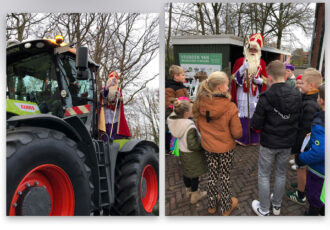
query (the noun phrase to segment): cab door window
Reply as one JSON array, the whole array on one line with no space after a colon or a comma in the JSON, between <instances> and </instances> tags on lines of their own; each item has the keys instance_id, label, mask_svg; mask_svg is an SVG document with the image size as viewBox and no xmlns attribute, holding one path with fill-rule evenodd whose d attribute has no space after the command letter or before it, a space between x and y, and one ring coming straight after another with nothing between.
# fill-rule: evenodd
<instances>
[{"instance_id":1,"label":"cab door window","mask_svg":"<svg viewBox=\"0 0 330 230\"><path fill-rule=\"evenodd\" d=\"M63 56L61 59L61 66L63 70L68 87L68 89L72 99L72 106L84 105L88 103L88 99L90 99L92 95L90 91L90 81L88 80L78 80L76 77L76 73L75 60L72 58L68 56Z\"/></svg>"}]
</instances>

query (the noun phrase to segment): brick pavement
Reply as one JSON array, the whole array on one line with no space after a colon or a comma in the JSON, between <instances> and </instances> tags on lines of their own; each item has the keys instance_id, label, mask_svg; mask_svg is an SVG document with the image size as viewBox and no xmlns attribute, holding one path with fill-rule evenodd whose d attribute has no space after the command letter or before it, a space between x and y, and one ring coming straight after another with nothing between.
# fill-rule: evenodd
<instances>
[{"instance_id":1,"label":"brick pavement","mask_svg":"<svg viewBox=\"0 0 330 230\"><path fill-rule=\"evenodd\" d=\"M231 216L255 216L255 215L251 207L251 201L258 198L257 179L258 168L257 166L259 146L251 146L247 147L237 146L235 153L233 168L231 176L233 196L238 198L240 206L240 210L236 210L232 212ZM182 172L179 163L179 158L172 155L166 155L166 166L165 187L166 191L165 198L165 216L199 216L210 215L207 211L207 197L196 204L192 205L189 199L185 198L185 189L182 178ZM307 207L299 205L289 200L284 193L281 210L281 216L302 216ZM287 174L286 189L290 189L290 183L295 182L296 173L290 169L288 164ZM207 175L203 175L200 179L201 181L200 186L201 190L206 191L207 185ZM273 178L271 178L271 192L273 187ZM219 215L219 213L215 213L214 215Z\"/></svg>"}]
</instances>

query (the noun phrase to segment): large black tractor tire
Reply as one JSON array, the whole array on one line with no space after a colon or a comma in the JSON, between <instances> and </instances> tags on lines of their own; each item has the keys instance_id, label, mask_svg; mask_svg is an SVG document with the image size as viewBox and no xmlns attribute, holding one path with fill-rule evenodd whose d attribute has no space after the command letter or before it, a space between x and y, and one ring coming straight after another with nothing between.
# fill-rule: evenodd
<instances>
[{"instance_id":1,"label":"large black tractor tire","mask_svg":"<svg viewBox=\"0 0 330 230\"><path fill-rule=\"evenodd\" d=\"M28 127L21 127L7 131L7 215L75 215L90 215L91 207L91 197L93 190L93 186L90 180L90 170L84 162L85 156L78 148L76 143L61 132L44 128Z\"/></svg>"},{"instance_id":2,"label":"large black tractor tire","mask_svg":"<svg viewBox=\"0 0 330 230\"><path fill-rule=\"evenodd\" d=\"M116 168L115 200L115 204L113 205L111 214L114 215L126 216L139 215L153 215L153 208L158 200L159 170L159 165L158 154L153 147L146 145L142 145L135 147L130 153L121 153L118 157Z\"/></svg>"}]
</instances>

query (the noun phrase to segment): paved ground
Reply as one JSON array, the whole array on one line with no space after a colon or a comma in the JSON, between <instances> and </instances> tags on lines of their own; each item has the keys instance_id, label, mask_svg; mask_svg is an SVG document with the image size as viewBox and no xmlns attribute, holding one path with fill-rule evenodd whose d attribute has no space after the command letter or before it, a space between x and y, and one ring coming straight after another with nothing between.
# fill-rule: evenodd
<instances>
[{"instance_id":1,"label":"paved ground","mask_svg":"<svg viewBox=\"0 0 330 230\"><path fill-rule=\"evenodd\" d=\"M258 169L257 165L259 146L254 146L244 147L238 146L235 150L234 167L231 176L233 195L238 198L240 206L240 210L236 210L230 215L235 216L253 216L255 215L251 207L252 200L257 199L257 175ZM166 166L165 187L166 191L165 200L165 216L199 216L210 215L207 211L207 199L204 199L192 206L189 201L185 196L185 190L182 178L182 172L179 165L179 158L172 155L166 155ZM281 215L286 216L298 216L302 215L307 207L299 205L291 201L285 195L282 202ZM288 164L286 188L289 189L291 183L296 181L295 172L290 169ZM207 183L207 178L205 174L201 179L201 183L200 184L201 190L206 191ZM271 180L271 186L273 183L273 177ZM217 213L213 215L220 215Z\"/></svg>"}]
</instances>

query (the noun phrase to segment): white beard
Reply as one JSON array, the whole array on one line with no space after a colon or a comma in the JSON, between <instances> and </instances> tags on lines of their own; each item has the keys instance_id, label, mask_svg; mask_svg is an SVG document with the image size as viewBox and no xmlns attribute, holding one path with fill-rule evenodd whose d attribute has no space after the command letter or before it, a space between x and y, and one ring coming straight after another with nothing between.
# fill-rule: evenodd
<instances>
[{"instance_id":1,"label":"white beard","mask_svg":"<svg viewBox=\"0 0 330 230\"><path fill-rule=\"evenodd\" d=\"M257 71L260 64L260 57L259 53L257 53L254 55L252 55L248 52L247 51L246 58L247 59L249 64L248 73L251 74L255 74Z\"/></svg>"},{"instance_id":2,"label":"white beard","mask_svg":"<svg viewBox=\"0 0 330 230\"><path fill-rule=\"evenodd\" d=\"M108 102L110 102L110 103L115 101L115 99L117 91L117 87L116 85L114 86L109 87L108 97L106 98L108 98Z\"/></svg>"}]
</instances>

